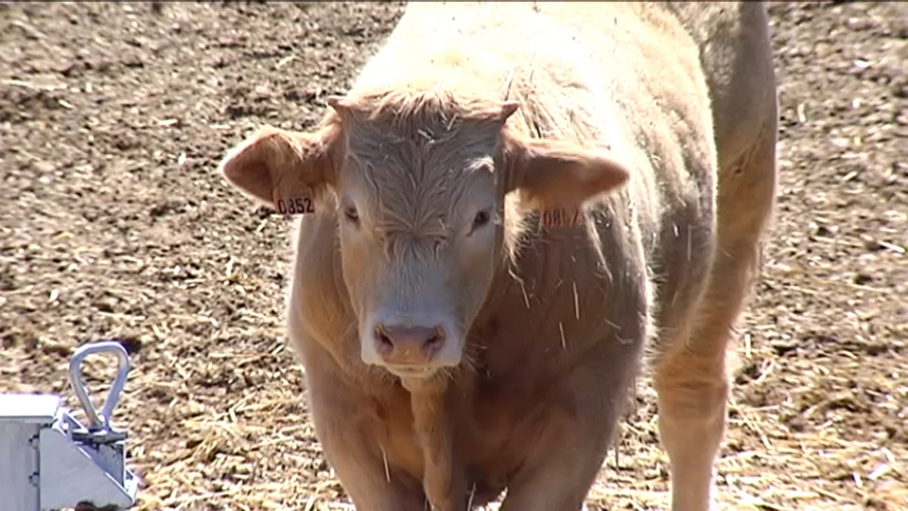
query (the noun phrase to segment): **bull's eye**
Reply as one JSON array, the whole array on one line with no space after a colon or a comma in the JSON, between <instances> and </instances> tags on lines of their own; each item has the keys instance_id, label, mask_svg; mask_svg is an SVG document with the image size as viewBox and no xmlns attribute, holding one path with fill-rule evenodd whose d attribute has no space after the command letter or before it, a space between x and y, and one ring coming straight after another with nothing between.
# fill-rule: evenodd
<instances>
[{"instance_id":1,"label":"bull's eye","mask_svg":"<svg viewBox=\"0 0 908 511\"><path fill-rule=\"evenodd\" d=\"M344 211L344 216L347 221L357 226L359 222L359 216L356 208L351 206L352 207L347 207Z\"/></svg>"},{"instance_id":2,"label":"bull's eye","mask_svg":"<svg viewBox=\"0 0 908 511\"><path fill-rule=\"evenodd\" d=\"M482 227L488 224L490 220L490 215L488 211L483 210L478 212L474 218L472 228L474 230Z\"/></svg>"}]
</instances>

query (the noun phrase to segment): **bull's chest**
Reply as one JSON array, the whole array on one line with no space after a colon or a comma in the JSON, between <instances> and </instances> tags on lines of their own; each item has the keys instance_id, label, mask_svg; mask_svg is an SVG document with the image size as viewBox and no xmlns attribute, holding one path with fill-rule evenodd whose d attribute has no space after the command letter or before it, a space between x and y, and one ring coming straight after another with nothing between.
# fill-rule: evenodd
<instances>
[{"instance_id":1,"label":"bull's chest","mask_svg":"<svg viewBox=\"0 0 908 511\"><path fill-rule=\"evenodd\" d=\"M507 481L531 454L538 440L545 437L575 415L574 397L560 385L504 385L500 382L478 379L467 387L449 388L443 419L445 427L436 433L452 435L455 454L450 460L452 470L463 470L468 485L479 496L496 497L507 485ZM422 479L426 469L424 452L410 406L410 395L400 388L395 394L373 402L374 412L363 426L364 431L375 437L379 454L387 461L389 472L408 476L417 485Z\"/></svg>"}]
</instances>

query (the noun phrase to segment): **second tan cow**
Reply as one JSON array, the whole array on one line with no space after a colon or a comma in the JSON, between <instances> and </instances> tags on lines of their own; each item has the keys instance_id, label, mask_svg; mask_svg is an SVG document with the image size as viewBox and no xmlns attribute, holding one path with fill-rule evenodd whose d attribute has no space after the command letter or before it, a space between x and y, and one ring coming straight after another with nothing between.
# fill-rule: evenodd
<instances>
[{"instance_id":1,"label":"second tan cow","mask_svg":"<svg viewBox=\"0 0 908 511\"><path fill-rule=\"evenodd\" d=\"M606 456L630 384L645 351L651 351L662 443L670 458L673 511L705 511L713 504L711 471L724 433L729 386L726 352L757 271L761 239L772 213L776 187L776 99L765 7L761 2L629 3L411 3L393 32L344 97L332 97L321 125L306 133L265 127L229 152L219 169L231 184L254 199L283 212L301 213L287 312L289 336L305 367L313 420L326 457L359 511L376 511L464 510L485 504L507 490L502 511L574 511L581 508Z\"/></svg>"}]
</instances>

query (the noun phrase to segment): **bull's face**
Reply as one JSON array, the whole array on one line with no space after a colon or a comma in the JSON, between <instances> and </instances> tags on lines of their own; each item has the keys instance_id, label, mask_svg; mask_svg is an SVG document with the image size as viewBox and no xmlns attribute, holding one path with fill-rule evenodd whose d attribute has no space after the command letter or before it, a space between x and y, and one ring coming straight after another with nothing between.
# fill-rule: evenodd
<instances>
[{"instance_id":1,"label":"bull's face","mask_svg":"<svg viewBox=\"0 0 908 511\"><path fill-rule=\"evenodd\" d=\"M519 191L521 204L529 208L576 206L592 196L618 186L628 178L628 172L602 152L585 149L570 144L524 138L505 125L518 104L510 102L459 104L434 96L409 96L330 100L334 113L318 132L292 133L267 127L232 151L220 166L228 181L253 197L275 207L310 190L334 193L344 279L358 323L362 360L404 378L430 377L441 368L459 366L463 360L465 336L488 294L504 242L504 197L511 191Z\"/></svg>"},{"instance_id":2,"label":"bull's face","mask_svg":"<svg viewBox=\"0 0 908 511\"><path fill-rule=\"evenodd\" d=\"M395 127L392 123L365 119L353 111L343 113L346 130L346 149L335 189L338 195L341 249L344 277L359 324L362 358L366 363L383 365L399 376L427 375L440 367L456 366L461 362L465 334L480 308L490 286L500 242L501 203L496 168L499 122L487 119L458 121L447 126L441 118L420 115L420 122Z\"/></svg>"}]
</instances>

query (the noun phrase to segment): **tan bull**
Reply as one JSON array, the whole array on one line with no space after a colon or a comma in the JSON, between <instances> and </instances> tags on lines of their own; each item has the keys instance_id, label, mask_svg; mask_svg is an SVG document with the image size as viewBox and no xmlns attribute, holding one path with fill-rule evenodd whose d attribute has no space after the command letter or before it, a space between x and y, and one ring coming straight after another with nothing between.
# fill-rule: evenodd
<instances>
[{"instance_id":1,"label":"tan bull","mask_svg":"<svg viewBox=\"0 0 908 511\"><path fill-rule=\"evenodd\" d=\"M759 246L774 206L777 107L765 7L762 3L420 3L410 4L399 24L344 97L332 97L322 124L306 134L266 127L232 150L220 165L226 180L255 199L284 212L301 213L288 309L289 338L305 365L313 420L326 457L359 511L420 511L428 501L434 510L461 511L491 501L507 488L502 511L578 511L601 467L642 353L651 350L662 443L670 456L673 511L704 511L712 505L712 469L725 427L728 392L726 352L758 269Z\"/></svg>"}]
</instances>

